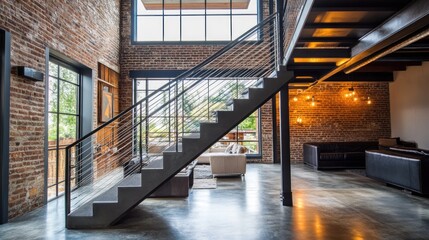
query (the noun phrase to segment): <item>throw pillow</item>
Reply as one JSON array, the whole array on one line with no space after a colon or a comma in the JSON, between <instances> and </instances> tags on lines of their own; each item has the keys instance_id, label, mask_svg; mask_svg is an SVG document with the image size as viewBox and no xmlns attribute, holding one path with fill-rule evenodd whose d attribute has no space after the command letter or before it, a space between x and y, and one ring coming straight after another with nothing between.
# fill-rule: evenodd
<instances>
[{"instance_id":1,"label":"throw pillow","mask_svg":"<svg viewBox=\"0 0 429 240\"><path fill-rule=\"evenodd\" d=\"M240 145L240 147L238 153L243 154L247 152L247 148L244 146Z\"/></svg>"}]
</instances>

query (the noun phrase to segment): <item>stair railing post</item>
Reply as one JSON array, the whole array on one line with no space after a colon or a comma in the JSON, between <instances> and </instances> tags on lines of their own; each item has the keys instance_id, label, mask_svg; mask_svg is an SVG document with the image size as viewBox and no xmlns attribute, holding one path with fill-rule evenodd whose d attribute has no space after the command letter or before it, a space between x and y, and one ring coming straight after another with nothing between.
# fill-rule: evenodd
<instances>
[{"instance_id":1,"label":"stair railing post","mask_svg":"<svg viewBox=\"0 0 429 240\"><path fill-rule=\"evenodd\" d=\"M71 163L70 165L71 157L71 151L69 147L66 148L66 153L65 172L65 222L67 227L68 225L68 219L67 217L70 212L71 208L71 184L70 182L71 178L70 173L71 175Z\"/></svg>"},{"instance_id":2,"label":"stair railing post","mask_svg":"<svg viewBox=\"0 0 429 240\"><path fill-rule=\"evenodd\" d=\"M178 151L179 142L178 135L178 102L178 97L177 99L178 93L178 83L176 80L175 85L175 118L175 140L176 138L175 147L177 153Z\"/></svg>"},{"instance_id":3,"label":"stair railing post","mask_svg":"<svg viewBox=\"0 0 429 240\"><path fill-rule=\"evenodd\" d=\"M139 169L141 172L142 164L143 164L142 159L143 155L142 153L143 149L142 136L142 109L142 103L140 103L140 111L139 116L140 120L139 121L139 153L139 164L140 164Z\"/></svg>"},{"instance_id":4,"label":"stair railing post","mask_svg":"<svg viewBox=\"0 0 429 240\"><path fill-rule=\"evenodd\" d=\"M276 36L277 44L277 54L278 52L277 61L277 66L280 66L282 63L282 61L284 53L284 48L283 44L284 40L284 30L283 25L284 13L283 9L285 0L276 0L277 14L277 22L276 20L277 26L277 38Z\"/></svg>"}]
</instances>

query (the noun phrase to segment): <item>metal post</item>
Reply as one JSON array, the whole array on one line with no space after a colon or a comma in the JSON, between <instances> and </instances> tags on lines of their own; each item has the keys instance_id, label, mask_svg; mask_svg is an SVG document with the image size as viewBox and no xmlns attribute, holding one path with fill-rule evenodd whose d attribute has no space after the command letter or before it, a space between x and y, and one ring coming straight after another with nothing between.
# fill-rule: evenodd
<instances>
[{"instance_id":1,"label":"metal post","mask_svg":"<svg viewBox=\"0 0 429 240\"><path fill-rule=\"evenodd\" d=\"M293 206L292 198L291 183L291 170L290 163L291 165L290 152L290 138L289 115L289 99L288 84L280 90L280 153L281 157L282 179L282 190L281 197L283 206Z\"/></svg>"},{"instance_id":2,"label":"metal post","mask_svg":"<svg viewBox=\"0 0 429 240\"><path fill-rule=\"evenodd\" d=\"M142 160L143 156L142 151L143 151L142 134L142 109L142 103L140 103L140 111L139 116L140 114L139 129L139 159L140 157L139 162L140 166L139 167L139 171L137 172L140 172L142 168L143 164Z\"/></svg>"},{"instance_id":3,"label":"metal post","mask_svg":"<svg viewBox=\"0 0 429 240\"><path fill-rule=\"evenodd\" d=\"M277 36L278 52L278 66L280 66L281 65L284 54L284 48L283 44L284 40L284 30L283 26L284 14L283 7L286 0L276 0L276 5L278 16L277 26L277 30L278 38Z\"/></svg>"},{"instance_id":4,"label":"metal post","mask_svg":"<svg viewBox=\"0 0 429 240\"><path fill-rule=\"evenodd\" d=\"M277 107L276 96L275 94L272 98L272 129L273 135L272 133L273 141L272 139L273 149L273 163L280 163L280 160L278 154L278 137L277 118Z\"/></svg>"},{"instance_id":5,"label":"metal post","mask_svg":"<svg viewBox=\"0 0 429 240\"><path fill-rule=\"evenodd\" d=\"M179 149L178 148L179 144L178 135L178 96L178 84L176 81L175 86L175 142L175 148L177 153Z\"/></svg>"},{"instance_id":6,"label":"metal post","mask_svg":"<svg viewBox=\"0 0 429 240\"><path fill-rule=\"evenodd\" d=\"M66 149L66 153L65 172L65 218L66 228L68 225L68 219L67 217L71 210L71 181L70 183L71 177L71 148L67 147Z\"/></svg>"},{"instance_id":7,"label":"metal post","mask_svg":"<svg viewBox=\"0 0 429 240\"><path fill-rule=\"evenodd\" d=\"M9 183L9 139L10 97L10 33L0 29L0 111L0 181L0 224L6 223L8 220L8 189Z\"/></svg>"}]
</instances>

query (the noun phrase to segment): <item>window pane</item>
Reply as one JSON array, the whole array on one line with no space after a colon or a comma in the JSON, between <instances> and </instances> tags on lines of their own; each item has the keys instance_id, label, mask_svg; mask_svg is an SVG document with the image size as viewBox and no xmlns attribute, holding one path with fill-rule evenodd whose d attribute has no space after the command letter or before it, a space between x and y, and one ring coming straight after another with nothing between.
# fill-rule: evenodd
<instances>
[{"instance_id":1,"label":"window pane","mask_svg":"<svg viewBox=\"0 0 429 240\"><path fill-rule=\"evenodd\" d=\"M207 0L207 14L230 14L230 1L222 1L224 2L217 0Z\"/></svg>"},{"instance_id":2,"label":"window pane","mask_svg":"<svg viewBox=\"0 0 429 240\"><path fill-rule=\"evenodd\" d=\"M151 90L156 90L160 88L164 85L168 83L168 80L151 80L149 81L148 82L148 89Z\"/></svg>"},{"instance_id":3,"label":"window pane","mask_svg":"<svg viewBox=\"0 0 429 240\"><path fill-rule=\"evenodd\" d=\"M180 13L180 0L165 0L164 7L164 15L179 15Z\"/></svg>"},{"instance_id":4,"label":"window pane","mask_svg":"<svg viewBox=\"0 0 429 240\"><path fill-rule=\"evenodd\" d=\"M146 1L146 4L144 5L141 0L135 0L137 3L137 14L140 15L145 15L162 14L162 0L156 0Z\"/></svg>"},{"instance_id":5,"label":"window pane","mask_svg":"<svg viewBox=\"0 0 429 240\"><path fill-rule=\"evenodd\" d=\"M217 41L227 41L231 40L230 23L230 16L207 16L207 39L208 41L212 40Z\"/></svg>"},{"instance_id":6,"label":"window pane","mask_svg":"<svg viewBox=\"0 0 429 240\"><path fill-rule=\"evenodd\" d=\"M250 0L249 4L247 6L247 1L242 1L244 2L238 1L233 1L232 6L232 13L235 14L257 14L257 10L258 0Z\"/></svg>"},{"instance_id":7,"label":"window pane","mask_svg":"<svg viewBox=\"0 0 429 240\"><path fill-rule=\"evenodd\" d=\"M51 76L58 77L58 65L54 63L50 62L49 63L49 75Z\"/></svg>"},{"instance_id":8,"label":"window pane","mask_svg":"<svg viewBox=\"0 0 429 240\"><path fill-rule=\"evenodd\" d=\"M205 39L205 21L204 16L183 16L182 19L182 40L185 41L204 41Z\"/></svg>"},{"instance_id":9,"label":"window pane","mask_svg":"<svg viewBox=\"0 0 429 240\"><path fill-rule=\"evenodd\" d=\"M178 16L166 16L164 19L164 40L167 41L180 41L180 17Z\"/></svg>"},{"instance_id":10,"label":"window pane","mask_svg":"<svg viewBox=\"0 0 429 240\"><path fill-rule=\"evenodd\" d=\"M57 112L58 110L57 102L58 98L57 99L58 89L58 84L57 79L50 77L49 80L49 111L52 112Z\"/></svg>"},{"instance_id":11,"label":"window pane","mask_svg":"<svg viewBox=\"0 0 429 240\"><path fill-rule=\"evenodd\" d=\"M182 14L205 14L205 3L204 1L186 0L182 0Z\"/></svg>"},{"instance_id":12,"label":"window pane","mask_svg":"<svg viewBox=\"0 0 429 240\"><path fill-rule=\"evenodd\" d=\"M136 89L139 90L144 90L146 87L146 80L137 80L136 83Z\"/></svg>"},{"instance_id":13,"label":"window pane","mask_svg":"<svg viewBox=\"0 0 429 240\"><path fill-rule=\"evenodd\" d=\"M145 91L138 91L136 95L136 101L139 101L145 97Z\"/></svg>"},{"instance_id":14,"label":"window pane","mask_svg":"<svg viewBox=\"0 0 429 240\"><path fill-rule=\"evenodd\" d=\"M257 18L256 14L251 16L233 16L232 23L233 29L232 38L235 39L253 27L257 24ZM257 35L255 34L251 36L246 40L257 40Z\"/></svg>"},{"instance_id":15,"label":"window pane","mask_svg":"<svg viewBox=\"0 0 429 240\"><path fill-rule=\"evenodd\" d=\"M149 16L147 17L138 17L137 20L137 29L138 27L137 36L137 41L162 41L162 16Z\"/></svg>"},{"instance_id":16,"label":"window pane","mask_svg":"<svg viewBox=\"0 0 429 240\"><path fill-rule=\"evenodd\" d=\"M78 92L78 88L77 86L64 81L60 81L59 106L59 112L64 113L77 114L77 106L78 102L77 100Z\"/></svg>"},{"instance_id":17,"label":"window pane","mask_svg":"<svg viewBox=\"0 0 429 240\"><path fill-rule=\"evenodd\" d=\"M49 146L56 146L57 132L57 114L48 113L48 142Z\"/></svg>"},{"instance_id":18,"label":"window pane","mask_svg":"<svg viewBox=\"0 0 429 240\"><path fill-rule=\"evenodd\" d=\"M77 122L77 116L61 115L59 117L59 130L58 128L59 134L59 145L68 145L72 143L76 140L77 128L76 130Z\"/></svg>"},{"instance_id":19,"label":"window pane","mask_svg":"<svg viewBox=\"0 0 429 240\"><path fill-rule=\"evenodd\" d=\"M66 80L73 83L78 84L78 74L75 72L71 70L60 66L60 79Z\"/></svg>"}]
</instances>

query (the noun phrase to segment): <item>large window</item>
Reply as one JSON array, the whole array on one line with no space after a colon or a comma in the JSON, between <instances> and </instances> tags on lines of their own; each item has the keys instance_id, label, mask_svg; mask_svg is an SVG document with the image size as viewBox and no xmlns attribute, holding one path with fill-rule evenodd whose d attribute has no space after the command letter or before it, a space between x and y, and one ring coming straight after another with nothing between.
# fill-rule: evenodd
<instances>
[{"instance_id":1,"label":"large window","mask_svg":"<svg viewBox=\"0 0 429 240\"><path fill-rule=\"evenodd\" d=\"M257 24L259 13L259 0L134 0L133 20L134 24L134 40L138 42L168 42L207 41L211 42L224 41L230 41L235 39ZM255 35L247 40L257 40Z\"/></svg>"},{"instance_id":2,"label":"large window","mask_svg":"<svg viewBox=\"0 0 429 240\"><path fill-rule=\"evenodd\" d=\"M170 112L174 111L174 104L171 108L167 107L148 119L147 126L142 127L148 129L148 134L142 133L147 138L146 152L150 154L159 154L164 149L174 142L174 134L176 129L181 134L191 134L199 131L199 122L215 121L215 110L222 108L226 108L225 103L229 99L235 96L222 94L234 92L243 85L240 81L213 79L204 86L200 86L202 90L182 95L181 101L185 106L180 109L179 118L179 127L174 126L174 117L170 117ZM215 146L223 148L234 142L246 146L248 155L260 155L259 110L257 110L222 138ZM141 78L135 79L134 90L135 102L139 101L162 86L167 83L170 79L151 78ZM150 103L150 108L154 109L162 105L168 101L173 97L170 92L165 91L160 101ZM230 91L226 90L229 86Z\"/></svg>"},{"instance_id":3,"label":"large window","mask_svg":"<svg viewBox=\"0 0 429 240\"><path fill-rule=\"evenodd\" d=\"M62 194L65 188L65 148L70 144L77 140L79 129L79 115L80 117L79 102L81 77L77 70L56 60L51 59L49 63L49 81L48 126L48 184L47 188L48 194L48 200L55 198Z\"/></svg>"}]
</instances>

